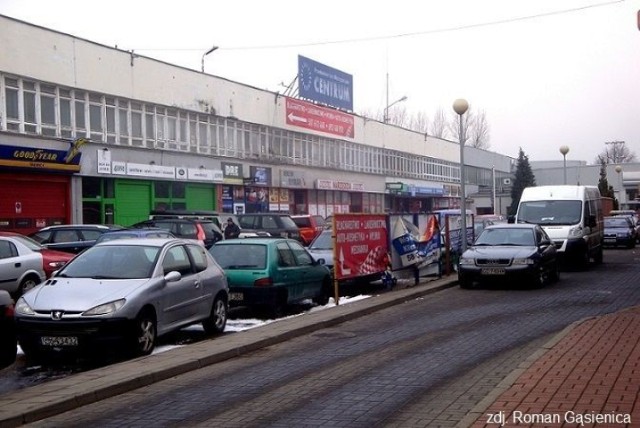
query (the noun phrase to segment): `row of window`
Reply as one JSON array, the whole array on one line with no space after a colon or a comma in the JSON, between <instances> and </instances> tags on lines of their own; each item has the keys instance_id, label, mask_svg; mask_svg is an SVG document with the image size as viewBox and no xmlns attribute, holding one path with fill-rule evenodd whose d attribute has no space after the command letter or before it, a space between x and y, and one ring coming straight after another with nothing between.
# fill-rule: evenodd
<instances>
[{"instance_id":1,"label":"row of window","mask_svg":"<svg viewBox=\"0 0 640 428\"><path fill-rule=\"evenodd\" d=\"M72 139L82 137L109 144L171 150L215 156L263 160L291 164L453 183L459 182L459 165L448 161L281 129L175 108L123 99L97 93L62 87L12 76L0 76L0 113L2 130Z\"/></svg>"}]
</instances>

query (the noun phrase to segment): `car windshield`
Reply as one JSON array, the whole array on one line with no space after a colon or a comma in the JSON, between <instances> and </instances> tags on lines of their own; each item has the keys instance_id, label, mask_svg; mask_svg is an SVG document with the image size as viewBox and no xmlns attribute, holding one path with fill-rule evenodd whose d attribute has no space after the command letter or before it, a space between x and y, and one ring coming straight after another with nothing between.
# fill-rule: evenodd
<instances>
[{"instance_id":1,"label":"car windshield","mask_svg":"<svg viewBox=\"0 0 640 428\"><path fill-rule=\"evenodd\" d=\"M24 236L13 236L14 239L20 242L31 250L34 251L40 251L46 248L41 245L41 244L34 240L28 237Z\"/></svg>"},{"instance_id":2,"label":"car windshield","mask_svg":"<svg viewBox=\"0 0 640 428\"><path fill-rule=\"evenodd\" d=\"M212 246L209 251L218 264L224 269L266 269L266 264L267 246L262 244L234 244L224 245L220 244Z\"/></svg>"},{"instance_id":3,"label":"car windshield","mask_svg":"<svg viewBox=\"0 0 640 428\"><path fill-rule=\"evenodd\" d=\"M104 246L95 246L82 253L65 266L57 275L58 277L79 278L110 279L135 279L150 278L152 274L160 248L153 246L123 245L108 245Z\"/></svg>"},{"instance_id":4,"label":"car windshield","mask_svg":"<svg viewBox=\"0 0 640 428\"><path fill-rule=\"evenodd\" d=\"M618 218L605 218L604 223L606 228L629 228L631 227L627 219L622 217Z\"/></svg>"},{"instance_id":5,"label":"car windshield","mask_svg":"<svg viewBox=\"0 0 640 428\"><path fill-rule=\"evenodd\" d=\"M474 244L474 245L479 246L483 245L488 246L499 246L503 245L516 246L534 246L535 244L533 231L529 229L515 228L490 228L482 231L482 232Z\"/></svg>"},{"instance_id":6,"label":"car windshield","mask_svg":"<svg viewBox=\"0 0 640 428\"><path fill-rule=\"evenodd\" d=\"M577 200L551 200L547 201L533 201L521 202L517 216L519 222L547 225L559 225L576 224L580 222L582 211L582 203Z\"/></svg>"},{"instance_id":7,"label":"car windshield","mask_svg":"<svg viewBox=\"0 0 640 428\"><path fill-rule=\"evenodd\" d=\"M321 233L311 244L309 247L310 250L329 250L333 249L333 241L330 233Z\"/></svg>"}]
</instances>

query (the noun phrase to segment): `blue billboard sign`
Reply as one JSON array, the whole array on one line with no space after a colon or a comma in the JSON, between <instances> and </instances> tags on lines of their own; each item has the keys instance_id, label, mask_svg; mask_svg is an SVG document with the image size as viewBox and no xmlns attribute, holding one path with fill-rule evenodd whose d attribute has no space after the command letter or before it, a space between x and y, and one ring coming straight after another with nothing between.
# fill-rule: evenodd
<instances>
[{"instance_id":1,"label":"blue billboard sign","mask_svg":"<svg viewBox=\"0 0 640 428\"><path fill-rule=\"evenodd\" d=\"M344 110L353 111L353 79L351 75L299 55L298 62L299 96L306 99Z\"/></svg>"}]
</instances>

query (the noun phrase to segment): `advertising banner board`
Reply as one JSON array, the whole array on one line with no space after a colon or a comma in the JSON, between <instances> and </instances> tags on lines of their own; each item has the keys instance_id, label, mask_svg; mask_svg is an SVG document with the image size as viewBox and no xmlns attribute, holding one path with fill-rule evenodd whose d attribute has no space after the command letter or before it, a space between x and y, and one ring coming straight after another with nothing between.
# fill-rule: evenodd
<instances>
[{"instance_id":1,"label":"advertising banner board","mask_svg":"<svg viewBox=\"0 0 640 428\"><path fill-rule=\"evenodd\" d=\"M354 278L383 272L387 269L389 261L388 257L389 249L387 225L387 216L383 214L342 214L334 213L334 230L335 234L334 249L334 273L336 279Z\"/></svg>"}]
</instances>

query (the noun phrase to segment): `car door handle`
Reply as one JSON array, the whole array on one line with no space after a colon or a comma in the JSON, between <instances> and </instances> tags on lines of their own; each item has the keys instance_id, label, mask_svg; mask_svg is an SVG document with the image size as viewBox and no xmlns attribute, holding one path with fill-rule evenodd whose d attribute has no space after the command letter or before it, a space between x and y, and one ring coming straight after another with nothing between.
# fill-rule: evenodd
<instances>
[{"instance_id":1,"label":"car door handle","mask_svg":"<svg viewBox=\"0 0 640 428\"><path fill-rule=\"evenodd\" d=\"M14 266L17 268L21 267L21 263L20 262L16 262Z\"/></svg>"},{"instance_id":2,"label":"car door handle","mask_svg":"<svg viewBox=\"0 0 640 428\"><path fill-rule=\"evenodd\" d=\"M201 281L198 280L194 281L194 287L196 288L200 288L201 283L199 282Z\"/></svg>"}]
</instances>

